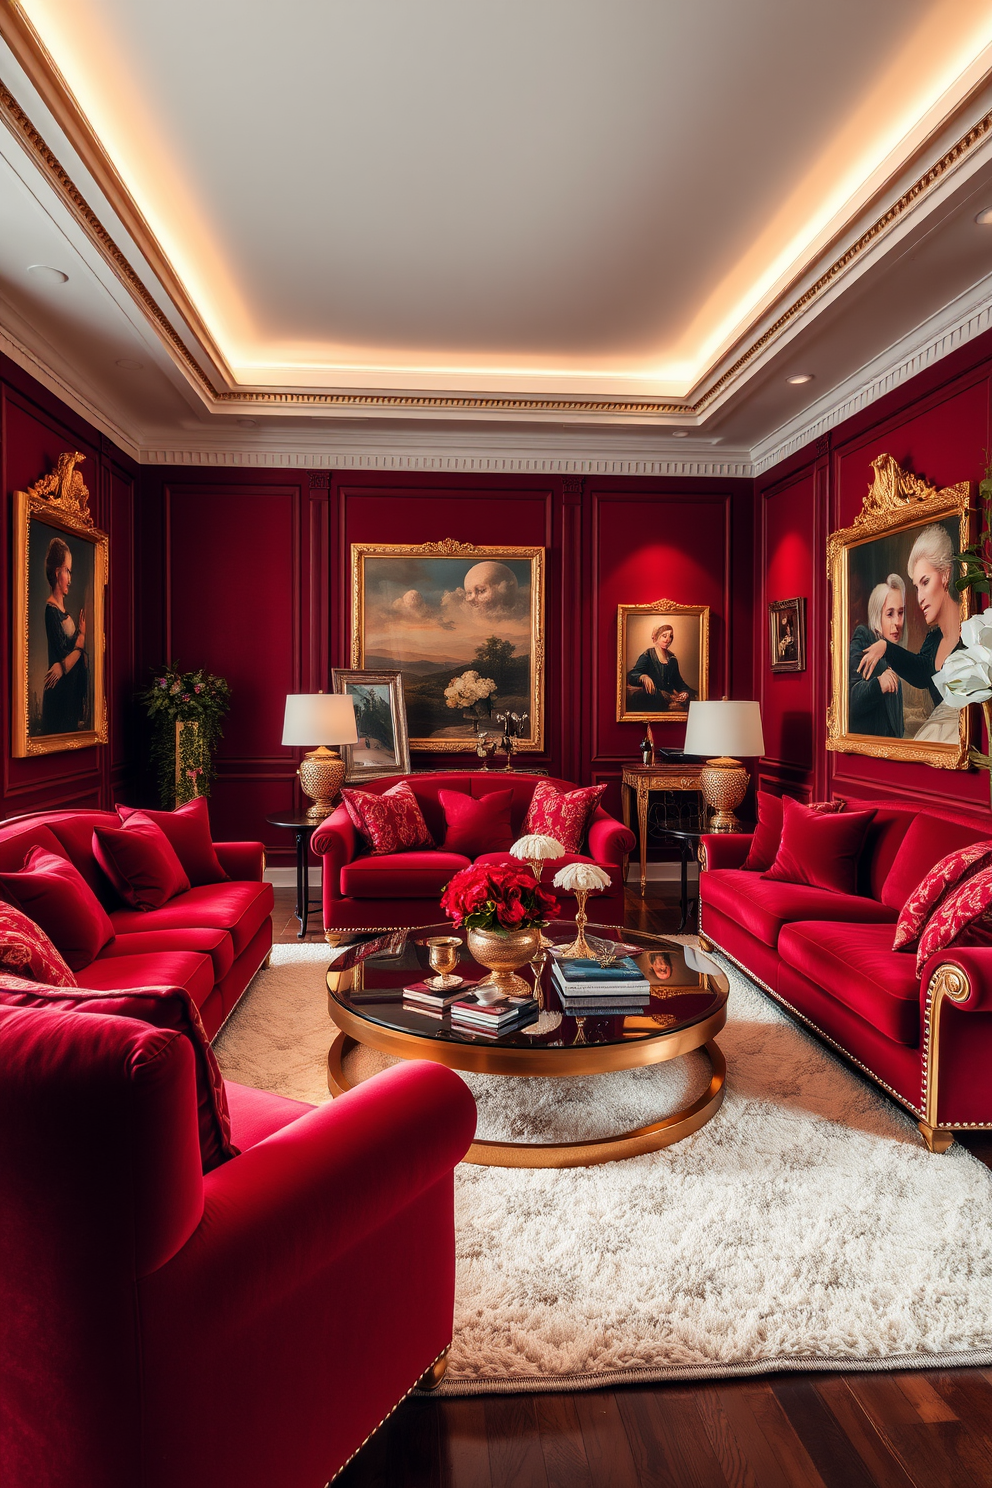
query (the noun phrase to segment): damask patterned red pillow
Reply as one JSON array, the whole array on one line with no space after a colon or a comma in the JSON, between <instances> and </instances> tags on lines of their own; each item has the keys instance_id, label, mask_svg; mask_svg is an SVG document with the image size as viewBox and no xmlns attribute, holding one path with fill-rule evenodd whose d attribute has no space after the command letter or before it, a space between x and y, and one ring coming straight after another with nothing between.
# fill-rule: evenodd
<instances>
[{"instance_id":1,"label":"damask patterned red pillow","mask_svg":"<svg viewBox=\"0 0 992 1488\"><path fill-rule=\"evenodd\" d=\"M992 864L992 840L982 840L948 854L933 866L906 900L898 918L892 950L915 950L926 925L948 894L969 878Z\"/></svg>"},{"instance_id":2,"label":"damask patterned red pillow","mask_svg":"<svg viewBox=\"0 0 992 1488\"><path fill-rule=\"evenodd\" d=\"M373 855L392 854L435 845L415 796L407 782L401 781L382 794L352 789L341 790L342 800L355 827L368 841Z\"/></svg>"},{"instance_id":3,"label":"damask patterned red pillow","mask_svg":"<svg viewBox=\"0 0 992 1488\"><path fill-rule=\"evenodd\" d=\"M566 793L559 792L549 781L539 780L535 787L521 835L547 835L561 842L568 854L580 852L591 818L606 790L605 784L577 789Z\"/></svg>"},{"instance_id":4,"label":"damask patterned red pillow","mask_svg":"<svg viewBox=\"0 0 992 1488\"><path fill-rule=\"evenodd\" d=\"M927 961L939 952L961 947L992 946L992 866L986 866L945 895L928 920L920 936L916 960L917 975L921 975Z\"/></svg>"},{"instance_id":5,"label":"damask patterned red pillow","mask_svg":"<svg viewBox=\"0 0 992 1488\"><path fill-rule=\"evenodd\" d=\"M73 987L77 985L75 977L56 947L36 923L14 906L0 902L0 971L49 985Z\"/></svg>"}]
</instances>

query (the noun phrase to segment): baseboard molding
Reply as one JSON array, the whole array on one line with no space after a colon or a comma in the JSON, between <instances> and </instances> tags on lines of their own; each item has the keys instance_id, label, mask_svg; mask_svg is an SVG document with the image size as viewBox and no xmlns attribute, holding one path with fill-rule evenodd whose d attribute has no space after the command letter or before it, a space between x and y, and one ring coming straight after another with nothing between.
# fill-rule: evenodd
<instances>
[{"instance_id":1,"label":"baseboard molding","mask_svg":"<svg viewBox=\"0 0 992 1488\"><path fill-rule=\"evenodd\" d=\"M680 881L680 867L679 863L661 862L648 862L646 876L648 881ZM296 888L296 868L266 868L263 878L275 887ZM309 887L320 889L322 880L320 867L310 866L309 871ZM631 859L628 877L628 886L634 885L638 879L638 866L635 860ZM689 883L695 883L698 877L698 864L690 863L688 867Z\"/></svg>"},{"instance_id":2,"label":"baseboard molding","mask_svg":"<svg viewBox=\"0 0 992 1488\"><path fill-rule=\"evenodd\" d=\"M267 868L264 873L264 880L276 887L283 887L296 888L297 877L295 868ZM320 867L310 866L309 871L309 887L320 889L322 882Z\"/></svg>"}]
</instances>

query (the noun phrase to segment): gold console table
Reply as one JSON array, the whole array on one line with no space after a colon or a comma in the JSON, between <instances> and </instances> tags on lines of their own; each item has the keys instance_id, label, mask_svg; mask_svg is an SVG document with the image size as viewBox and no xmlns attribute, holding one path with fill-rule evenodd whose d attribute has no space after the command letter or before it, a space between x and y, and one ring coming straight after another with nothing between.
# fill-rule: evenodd
<instances>
[{"instance_id":1,"label":"gold console table","mask_svg":"<svg viewBox=\"0 0 992 1488\"><path fill-rule=\"evenodd\" d=\"M640 890L643 897L646 890L647 843L647 825L649 801L652 792L676 792L695 793L699 798L699 826L704 827L705 811L700 782L700 773L704 766L702 762L698 763L665 762L651 765L628 765L623 768L621 787L623 822L629 828L631 824L631 796L636 793L636 801L640 863Z\"/></svg>"}]
</instances>

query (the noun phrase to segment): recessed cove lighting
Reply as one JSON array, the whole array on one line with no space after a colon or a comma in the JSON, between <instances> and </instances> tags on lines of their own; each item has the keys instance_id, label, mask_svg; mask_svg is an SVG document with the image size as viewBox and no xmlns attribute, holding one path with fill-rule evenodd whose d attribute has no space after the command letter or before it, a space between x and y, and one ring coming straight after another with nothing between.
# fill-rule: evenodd
<instances>
[{"instance_id":1,"label":"recessed cove lighting","mask_svg":"<svg viewBox=\"0 0 992 1488\"><path fill-rule=\"evenodd\" d=\"M241 427L247 429L253 429L258 427L258 420L248 417L239 417L237 420L237 424Z\"/></svg>"},{"instance_id":2,"label":"recessed cove lighting","mask_svg":"<svg viewBox=\"0 0 992 1488\"><path fill-rule=\"evenodd\" d=\"M983 210L976 215L975 222L980 225L985 225L992 226L992 207Z\"/></svg>"},{"instance_id":3,"label":"recessed cove lighting","mask_svg":"<svg viewBox=\"0 0 992 1488\"><path fill-rule=\"evenodd\" d=\"M813 374L805 373L798 373L787 377L786 380L789 384L796 385L805 384L813 380Z\"/></svg>"},{"instance_id":4,"label":"recessed cove lighting","mask_svg":"<svg viewBox=\"0 0 992 1488\"><path fill-rule=\"evenodd\" d=\"M685 429L673 429L671 432L671 437L676 438L685 438L689 436L689 431Z\"/></svg>"},{"instance_id":5,"label":"recessed cove lighting","mask_svg":"<svg viewBox=\"0 0 992 1488\"><path fill-rule=\"evenodd\" d=\"M129 358L121 358L116 361L116 365L123 369L131 371L144 370L144 364L136 360Z\"/></svg>"},{"instance_id":6,"label":"recessed cove lighting","mask_svg":"<svg viewBox=\"0 0 992 1488\"><path fill-rule=\"evenodd\" d=\"M51 266L42 264L33 264L28 266L27 271L48 282L62 284L68 281L68 275L63 271Z\"/></svg>"}]
</instances>

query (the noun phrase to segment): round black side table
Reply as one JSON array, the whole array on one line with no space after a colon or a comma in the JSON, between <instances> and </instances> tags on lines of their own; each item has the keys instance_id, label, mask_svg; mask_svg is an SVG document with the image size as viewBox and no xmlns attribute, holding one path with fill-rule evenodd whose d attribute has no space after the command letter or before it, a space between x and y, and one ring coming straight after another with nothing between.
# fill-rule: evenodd
<instances>
[{"instance_id":1,"label":"round black side table","mask_svg":"<svg viewBox=\"0 0 992 1488\"><path fill-rule=\"evenodd\" d=\"M703 829L690 830L665 827L663 836L675 839L680 853L680 920L678 932L683 932L689 916L688 865L693 856L698 856L699 845L702 839L707 837L720 838L731 834ZM749 834L754 832L754 825L750 823L741 823L738 830L742 833ZM698 892L697 894L697 925L698 923Z\"/></svg>"},{"instance_id":2,"label":"round black side table","mask_svg":"<svg viewBox=\"0 0 992 1488\"><path fill-rule=\"evenodd\" d=\"M296 901L295 914L301 925L297 938L302 939L307 935L308 916L311 911L322 910L322 899L311 900L309 889L309 850L311 838L316 830L322 823L309 820L305 817L287 814L268 815L266 821L271 825L293 831L295 835L296 851Z\"/></svg>"}]
</instances>

